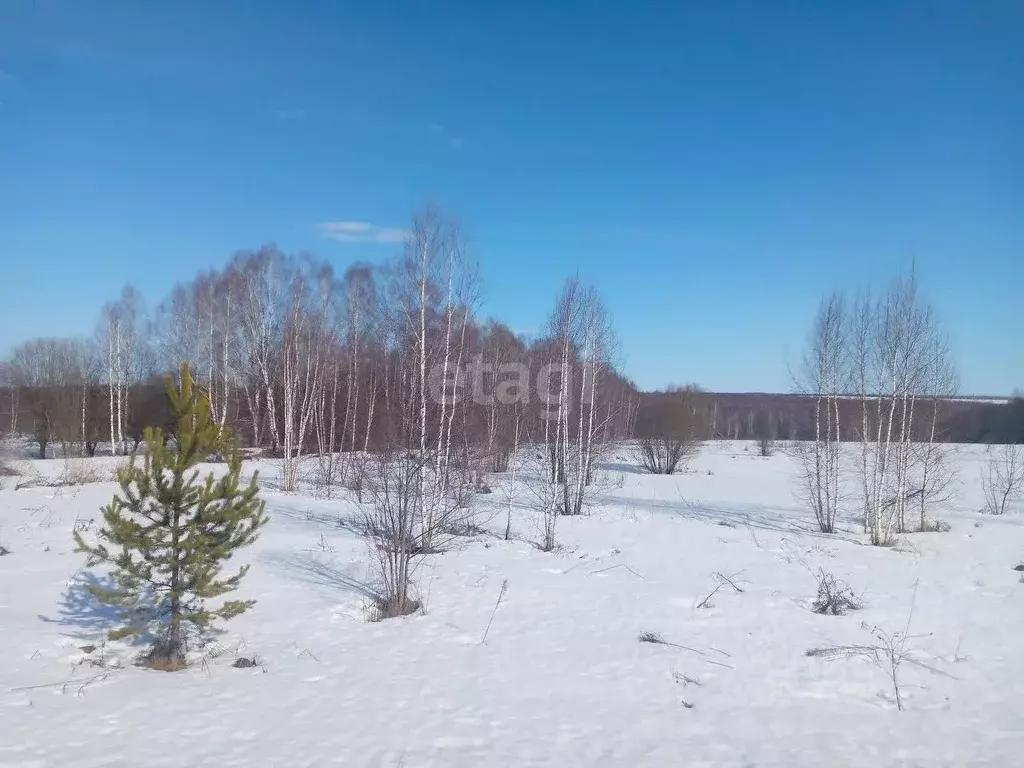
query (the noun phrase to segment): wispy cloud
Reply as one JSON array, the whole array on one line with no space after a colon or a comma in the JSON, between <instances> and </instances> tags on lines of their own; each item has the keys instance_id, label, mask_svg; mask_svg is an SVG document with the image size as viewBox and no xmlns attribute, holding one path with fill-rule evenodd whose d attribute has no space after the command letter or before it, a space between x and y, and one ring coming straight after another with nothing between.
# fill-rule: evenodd
<instances>
[{"instance_id":1,"label":"wispy cloud","mask_svg":"<svg viewBox=\"0 0 1024 768\"><path fill-rule=\"evenodd\" d=\"M7 82L12 82L15 80L15 76L11 73L1 68L0 69L0 83Z\"/></svg>"},{"instance_id":2,"label":"wispy cloud","mask_svg":"<svg viewBox=\"0 0 1024 768\"><path fill-rule=\"evenodd\" d=\"M432 122L427 125L427 129L430 134L445 142L450 149L456 150L461 149L464 145L464 138L453 134L439 123Z\"/></svg>"},{"instance_id":3,"label":"wispy cloud","mask_svg":"<svg viewBox=\"0 0 1024 768\"><path fill-rule=\"evenodd\" d=\"M403 242L409 233L403 228L381 226L362 221L346 220L322 222L317 225L317 229L322 237L340 242L390 243Z\"/></svg>"}]
</instances>

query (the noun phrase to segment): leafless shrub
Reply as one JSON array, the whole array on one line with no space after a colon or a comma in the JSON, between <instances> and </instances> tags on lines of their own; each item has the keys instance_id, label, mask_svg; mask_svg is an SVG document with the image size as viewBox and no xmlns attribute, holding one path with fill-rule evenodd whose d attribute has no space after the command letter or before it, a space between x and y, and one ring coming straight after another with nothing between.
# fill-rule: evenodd
<instances>
[{"instance_id":1,"label":"leafless shrub","mask_svg":"<svg viewBox=\"0 0 1024 768\"><path fill-rule=\"evenodd\" d=\"M1024 491L1024 446L1012 444L989 447L989 458L981 477L986 512L995 515L1003 515L1008 507L1016 502Z\"/></svg>"},{"instance_id":2,"label":"leafless shrub","mask_svg":"<svg viewBox=\"0 0 1024 768\"><path fill-rule=\"evenodd\" d=\"M46 481L44 477L36 471L30 469L26 469L13 476L13 490L20 490L45 485Z\"/></svg>"},{"instance_id":3,"label":"leafless shrub","mask_svg":"<svg viewBox=\"0 0 1024 768\"><path fill-rule=\"evenodd\" d=\"M878 627L870 627L862 625L876 640L875 644L840 646L810 649L805 652L805 656L829 659L840 659L862 658L878 666L886 675L892 687L894 703L901 712L904 708L903 685L900 680L901 668L904 662L932 673L955 679L956 677L914 658L914 650L909 644L919 636L909 635L907 629L890 633Z\"/></svg>"},{"instance_id":4,"label":"leafless shrub","mask_svg":"<svg viewBox=\"0 0 1024 768\"><path fill-rule=\"evenodd\" d=\"M488 494L492 493L492 489L485 481L482 472L476 472L475 475L473 489L476 494Z\"/></svg>"},{"instance_id":5,"label":"leafless shrub","mask_svg":"<svg viewBox=\"0 0 1024 768\"><path fill-rule=\"evenodd\" d=\"M77 459L67 458L64 462L61 472L54 481L54 485L70 487L93 483L102 482L107 479L97 466L86 459Z\"/></svg>"},{"instance_id":6,"label":"leafless shrub","mask_svg":"<svg viewBox=\"0 0 1024 768\"><path fill-rule=\"evenodd\" d=\"M475 494L482 492L477 490L484 485L476 472L472 469L449 464L444 480L447 484L447 489L442 485L437 485L438 502L443 503L444 494L448 497L448 506L452 508L447 511L447 516L451 517L452 527L458 528L462 522L463 515L453 510L466 510L472 507Z\"/></svg>"},{"instance_id":7,"label":"leafless shrub","mask_svg":"<svg viewBox=\"0 0 1024 768\"><path fill-rule=\"evenodd\" d=\"M410 595L415 541L415 527L422 518L421 474L424 470L423 463L414 453L389 451L377 456L372 476L368 477L366 501L361 505L364 531L368 538L379 582L378 595L374 602L371 620L379 620L409 614L418 609L420 604Z\"/></svg>"},{"instance_id":8,"label":"leafless shrub","mask_svg":"<svg viewBox=\"0 0 1024 768\"><path fill-rule=\"evenodd\" d=\"M845 615L848 611L858 610L864 606L861 600L848 585L820 567L816 575L818 588L817 596L811 606L812 612L823 615Z\"/></svg>"},{"instance_id":9,"label":"leafless shrub","mask_svg":"<svg viewBox=\"0 0 1024 768\"><path fill-rule=\"evenodd\" d=\"M685 389L667 392L657 392L644 395L639 407L635 429L637 434L642 467L652 474L673 474L682 462L692 456L699 450L701 443L699 436L702 432L698 411L693 402L692 391Z\"/></svg>"},{"instance_id":10,"label":"leafless shrub","mask_svg":"<svg viewBox=\"0 0 1024 768\"><path fill-rule=\"evenodd\" d=\"M315 495L328 499L332 498L335 489L341 478L340 466L343 459L336 453L317 454L315 463L312 467L309 477Z\"/></svg>"},{"instance_id":11,"label":"leafless shrub","mask_svg":"<svg viewBox=\"0 0 1024 768\"><path fill-rule=\"evenodd\" d=\"M949 532L951 528L950 524L944 520L932 519L926 519L922 528L921 527L921 532Z\"/></svg>"},{"instance_id":12,"label":"leafless shrub","mask_svg":"<svg viewBox=\"0 0 1024 768\"><path fill-rule=\"evenodd\" d=\"M908 505L901 530L906 532L911 517L910 506L917 507L916 523L918 532L943 532L949 530L949 525L933 517L933 510L950 504L955 499L959 465L956 446L941 441L943 434L938 427L943 402L936 396L930 404L930 422L928 440L913 443L907 472L908 476L906 499Z\"/></svg>"},{"instance_id":13,"label":"leafless shrub","mask_svg":"<svg viewBox=\"0 0 1024 768\"><path fill-rule=\"evenodd\" d=\"M367 481L370 458L366 453L358 453L349 458L346 470L344 483L346 488L354 493L358 503L362 503Z\"/></svg>"},{"instance_id":14,"label":"leafless shrub","mask_svg":"<svg viewBox=\"0 0 1024 768\"><path fill-rule=\"evenodd\" d=\"M840 659L860 658L870 661L884 671L893 689L893 698L898 710L904 710L903 686L901 682L901 667L905 663L932 673L953 679L957 678L916 658L912 642L923 635L911 635L909 631L913 615L918 585L915 581L913 596L907 622L902 631L890 632L876 626L861 625L862 629L871 633L876 642L868 645L853 645L817 648L811 648L805 652L805 656L829 659Z\"/></svg>"},{"instance_id":15,"label":"leafless shrub","mask_svg":"<svg viewBox=\"0 0 1024 768\"><path fill-rule=\"evenodd\" d=\"M537 513L540 536L535 545L542 551L549 552L556 548L556 531L561 502L563 497L561 485L551 476L545 455L531 453L531 457L525 460L525 465L522 477L527 490L528 503Z\"/></svg>"}]
</instances>

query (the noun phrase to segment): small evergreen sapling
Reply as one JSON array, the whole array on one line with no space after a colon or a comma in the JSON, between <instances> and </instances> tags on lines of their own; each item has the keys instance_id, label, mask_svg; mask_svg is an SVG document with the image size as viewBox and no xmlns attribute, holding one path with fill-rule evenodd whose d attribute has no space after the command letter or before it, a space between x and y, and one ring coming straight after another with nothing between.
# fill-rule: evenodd
<instances>
[{"instance_id":1,"label":"small evergreen sapling","mask_svg":"<svg viewBox=\"0 0 1024 768\"><path fill-rule=\"evenodd\" d=\"M233 576L221 577L222 564L239 548L255 542L260 527L267 522L255 474L247 487L240 487L242 460L236 445L228 447L227 432L211 419L209 399L194 383L187 362L181 368L180 387L167 375L167 395L177 423L174 439L166 439L162 428L150 427L144 432L145 450L141 467L133 455L130 464L117 472L121 490L102 511L105 524L94 547L86 544L78 531L74 535L79 550L89 554L88 565L111 564L117 584L112 588L90 587L91 594L100 602L120 607L126 625L109 633L111 638L150 634L156 639L145 660L150 667L173 670L185 667L187 646L186 624L203 633L215 618L229 619L249 609L255 600L227 600L217 609L208 608L205 601L235 590L249 568L243 565ZM196 465L213 453L224 451L228 456L227 474L216 480L212 473L201 482Z\"/></svg>"}]
</instances>

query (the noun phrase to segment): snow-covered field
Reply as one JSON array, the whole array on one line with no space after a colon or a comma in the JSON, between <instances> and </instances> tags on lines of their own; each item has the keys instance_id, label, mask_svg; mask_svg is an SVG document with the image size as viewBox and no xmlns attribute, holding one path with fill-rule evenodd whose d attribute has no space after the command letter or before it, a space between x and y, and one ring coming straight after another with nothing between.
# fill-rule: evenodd
<instances>
[{"instance_id":1,"label":"snow-covered field","mask_svg":"<svg viewBox=\"0 0 1024 768\"><path fill-rule=\"evenodd\" d=\"M258 543L238 556L253 565L239 596L258 598L256 607L234 621L193 667L177 674L132 667L135 648L103 641L107 615L84 596L83 557L73 551L71 529L95 519L116 488L113 482L0 490L0 543L11 551L0 559L0 766L409 766L938 766L1021 765L1024 758L1024 585L1012 567L1024 560L1024 510L999 518L979 515L981 447L959 451L961 485L952 508L938 514L952 526L950 532L908 535L897 550L864 546L853 522L842 536L822 537L793 496L795 465L785 454L759 458L750 444L713 443L677 477L641 475L624 448L605 462L599 503L587 517L559 520L560 552L542 553L531 545L538 525L521 491L513 517L514 541L504 541L507 478L489 478L495 493L478 497L488 533L459 541L451 551L422 559L416 578L425 613L378 623L366 621L366 584L372 577L366 544L344 523L356 513L354 501L275 492L276 465L262 463L269 522ZM897 712L887 660L807 656L809 648L878 644L873 628L902 633L909 626L908 655L897 672L905 709ZM846 581L864 600L864 609L840 617L811 613L819 567ZM21 463L51 477L63 472L63 461ZM99 477L109 477L114 459L89 461ZM239 656L257 657L261 665L247 670L231 666ZM649 631L676 645L638 642ZM505 580L508 590L495 613L495 604ZM707 607L695 607L718 586Z\"/></svg>"}]
</instances>

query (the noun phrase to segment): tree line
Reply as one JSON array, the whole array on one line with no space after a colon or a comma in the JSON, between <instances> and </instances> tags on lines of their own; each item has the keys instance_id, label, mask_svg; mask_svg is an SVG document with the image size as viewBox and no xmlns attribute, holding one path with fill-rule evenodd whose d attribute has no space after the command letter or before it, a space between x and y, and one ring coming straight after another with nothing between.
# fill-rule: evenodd
<instances>
[{"instance_id":1,"label":"tree line","mask_svg":"<svg viewBox=\"0 0 1024 768\"><path fill-rule=\"evenodd\" d=\"M544 332L528 339L498 320L479 317L483 283L455 218L430 206L414 214L402 255L382 264L356 263L338 274L329 262L307 254L286 254L273 245L236 253L223 268L207 270L180 284L150 310L132 286L102 308L95 332L91 337L33 339L18 346L0 369L0 403L8 431L32 436L40 456L93 456L101 445L114 454L130 454L137 448L148 425L173 430L173 420L164 392L163 375L188 360L198 384L209 397L212 418L247 446L283 458L285 487L294 487L301 456L379 450L394 443L439 454L441 465L473 462L487 472L506 468L518 424L520 436L577 442L608 441L630 436L640 399L636 387L617 370L614 331L599 293L576 276L567 278Z\"/></svg>"},{"instance_id":2,"label":"tree line","mask_svg":"<svg viewBox=\"0 0 1024 768\"><path fill-rule=\"evenodd\" d=\"M815 398L801 393L742 393L710 392L695 390L693 400L700 413L704 440L813 440ZM938 400L939 415L937 439L943 442L996 444L1007 443L1024 443L1024 397L1019 394L1003 399L961 396ZM852 391L839 396L836 405L840 411L840 436L843 441L855 441L860 438L855 428L860 398ZM927 436L919 423L915 427L920 438Z\"/></svg>"}]
</instances>

